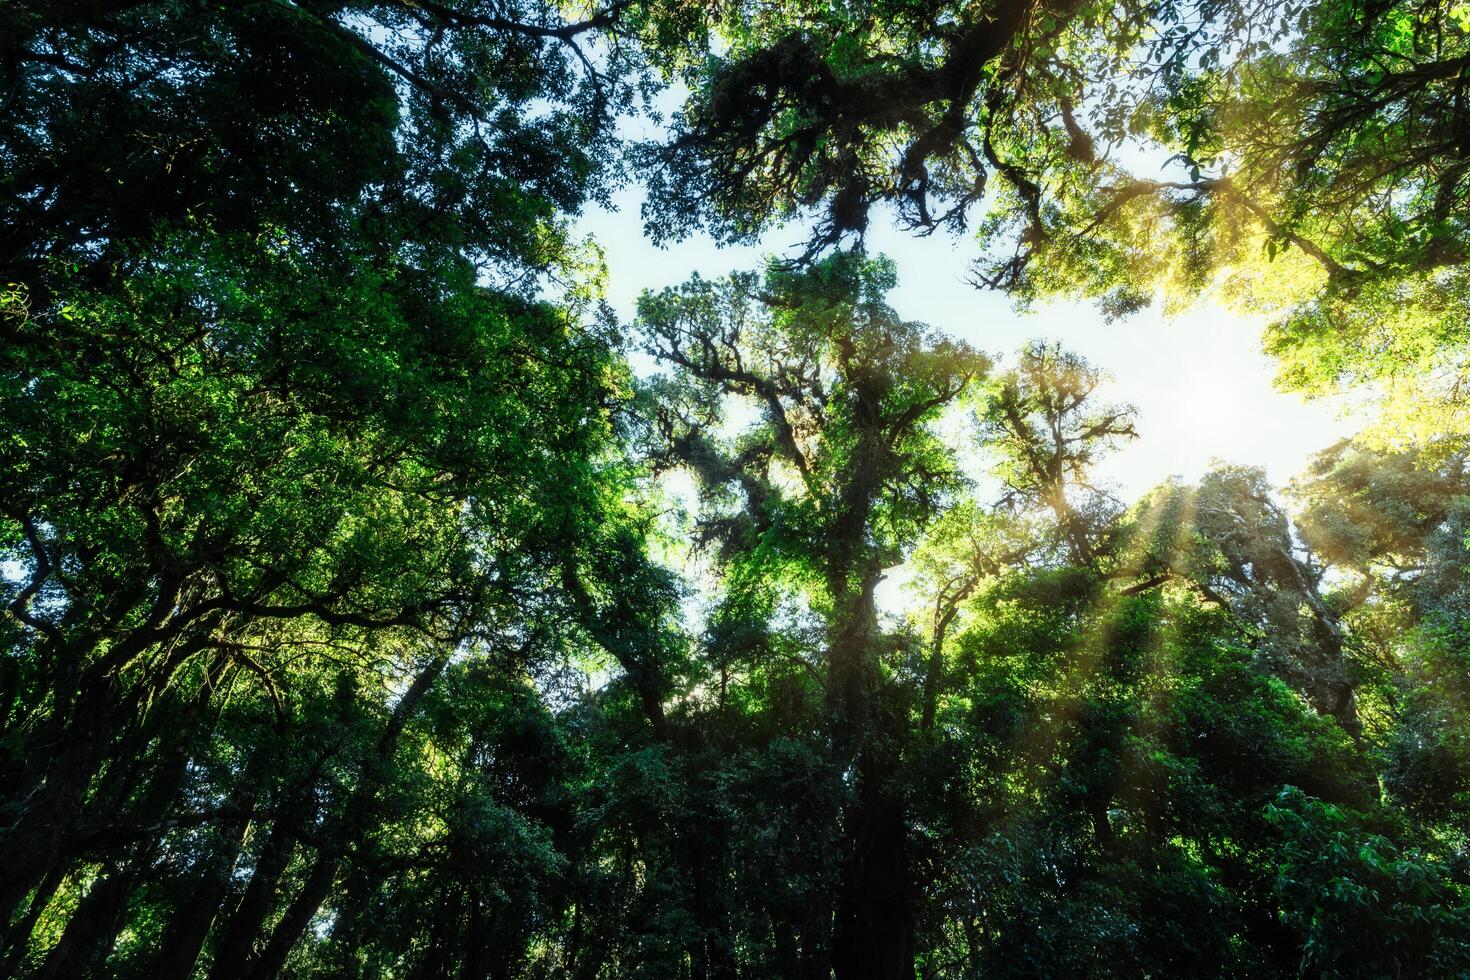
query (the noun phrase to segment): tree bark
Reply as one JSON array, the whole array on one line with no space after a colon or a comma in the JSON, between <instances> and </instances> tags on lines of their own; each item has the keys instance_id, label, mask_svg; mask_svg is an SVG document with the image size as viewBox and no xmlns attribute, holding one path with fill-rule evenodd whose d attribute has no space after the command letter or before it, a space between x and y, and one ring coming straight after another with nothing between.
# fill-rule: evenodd
<instances>
[{"instance_id":1,"label":"tree bark","mask_svg":"<svg viewBox=\"0 0 1470 980\"><path fill-rule=\"evenodd\" d=\"M43 780L0 845L0 918L8 920L27 895L45 878L61 857L63 842L82 808L88 786L103 763L109 738L104 721L111 703L110 686L105 679L95 679L79 700L73 717L77 720L58 736L63 742Z\"/></svg>"},{"instance_id":2,"label":"tree bark","mask_svg":"<svg viewBox=\"0 0 1470 980\"><path fill-rule=\"evenodd\" d=\"M36 973L38 980L91 974L105 955L120 928L130 897L149 871L161 844L157 836L132 846L125 858L111 863L108 872L94 884L70 918L61 938ZM163 819L178 798L187 778L191 749L210 701L229 660L221 654L206 671L200 685L184 709L171 745L166 749L141 800L130 815L133 822L147 828Z\"/></svg>"}]
</instances>

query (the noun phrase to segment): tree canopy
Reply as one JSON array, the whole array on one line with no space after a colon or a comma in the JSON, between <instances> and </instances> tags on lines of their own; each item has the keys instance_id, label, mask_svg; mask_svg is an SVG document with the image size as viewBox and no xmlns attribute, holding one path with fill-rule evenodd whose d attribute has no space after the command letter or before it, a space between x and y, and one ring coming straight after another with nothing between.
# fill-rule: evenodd
<instances>
[{"instance_id":1,"label":"tree canopy","mask_svg":"<svg viewBox=\"0 0 1470 980\"><path fill-rule=\"evenodd\" d=\"M1363 977L1470 976L1470 338L1467 323L1470 10L1459 2L942 0L664 2L37 0L0 6L0 975L42 978L562 978ZM969 236L976 288L1004 291L1020 309L1061 295L1097 303L1110 317L1215 296L1261 316L1282 387L1314 396L1366 392L1376 407L1360 435L1324 449L1284 488L1246 459L1126 499L1100 475L1110 455L1143 435L1134 406L1111 401L1104 368L1047 339L998 355L905 316L894 296L900 268L864 243L882 221L912 233ZM805 243L744 272L647 283L631 317L609 307L600 243L579 237L578 216L630 184L646 191L646 233L665 245L699 232L729 244L800 224Z\"/></svg>"}]
</instances>

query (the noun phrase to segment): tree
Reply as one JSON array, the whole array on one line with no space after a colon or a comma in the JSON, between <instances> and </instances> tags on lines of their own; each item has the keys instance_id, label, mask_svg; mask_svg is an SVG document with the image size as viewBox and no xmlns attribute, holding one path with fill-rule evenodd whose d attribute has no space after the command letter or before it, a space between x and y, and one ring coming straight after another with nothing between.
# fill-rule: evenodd
<instances>
[{"instance_id":1,"label":"tree","mask_svg":"<svg viewBox=\"0 0 1470 980\"><path fill-rule=\"evenodd\" d=\"M800 212L816 211L815 251L864 233L875 205L892 205L905 225L921 232L964 228L994 176L1004 182L1001 209L1040 231L1044 197L1037 180L1042 166L1095 164L1094 140L1077 125L1076 112L1091 82L1126 64L1152 16L1146 7L1000 1L979 5L944 2L856 7L823 3L742 6L681 37L685 44L706 45L711 28L723 43L706 68L692 75L691 95L667 143L650 151L658 164L648 216L655 236L676 237L691 217L707 222L719 236L741 238Z\"/></svg>"},{"instance_id":2,"label":"tree","mask_svg":"<svg viewBox=\"0 0 1470 980\"><path fill-rule=\"evenodd\" d=\"M1035 342L1020 352L1017 368L1005 376L979 412L980 440L997 459L996 472L1006 489L999 506L1014 510L1048 509L1060 528L1070 560L1079 567L1093 566L1106 550L1105 527L1116 514L1111 496L1091 483L1091 470L1100 456L1123 440L1137 438L1131 406L1093 404L1093 397L1104 377L1083 359L1052 345Z\"/></svg>"},{"instance_id":3,"label":"tree","mask_svg":"<svg viewBox=\"0 0 1470 980\"><path fill-rule=\"evenodd\" d=\"M1467 67L1464 19L1454 4L1329 5L1257 2L1096 5L1068 3L932 3L856 7L822 3L744 5L675 36L687 70L691 93L668 141L649 149L654 192L646 213L654 235L671 239L702 223L728 239L746 238L797 215L816 221L807 257L863 233L877 208L918 233L963 230L979 216L976 284L1006 291L1022 304L1057 294L1094 297L1114 316L1137 311L1162 291L1175 307L1215 288L1270 316L1265 345L1281 361L1280 384L1312 395L1358 387L1385 394L1382 438L1423 440L1450 431L1463 441L1465 200L1463 93Z\"/></svg>"},{"instance_id":4,"label":"tree","mask_svg":"<svg viewBox=\"0 0 1470 980\"><path fill-rule=\"evenodd\" d=\"M1054 348L1033 344L1016 373L1000 376L979 415L980 429L1013 512L957 507L936 524L919 563L937 626L925 679L928 746L911 757L906 783L916 827L921 947L938 972L968 975L1094 972L1109 975L1239 972L1293 976L1310 939L1304 927L1282 928L1282 916L1298 914L1274 889L1285 856L1267 809L1284 792L1302 792L1352 810L1355 834L1374 826L1366 761L1342 727L1317 717L1277 675L1301 682L1268 654L1279 646L1311 642L1314 634L1299 621L1253 619L1283 586L1271 574L1281 563L1248 541L1283 541L1284 515L1256 485L1254 507L1242 507L1238 472L1211 475L1195 500L1168 486L1128 514L1101 497L1085 512L1057 489L1092 485L1091 468L1112 440L1132 434L1125 410L1093 405L1095 371ZM1229 581L1216 548L1235 556L1262 597ZM1233 519L1168 509L1186 500ZM1400 897L1392 915L1411 917L1418 898ZM1450 927L1442 951L1453 960L1458 928ZM1163 939L1182 932L1192 937L1188 950Z\"/></svg>"},{"instance_id":5,"label":"tree","mask_svg":"<svg viewBox=\"0 0 1470 980\"><path fill-rule=\"evenodd\" d=\"M5 185L3 402L8 423L0 487L7 615L0 896L9 966L54 976L101 969L105 957L190 974L216 920L212 972L277 973L378 817L383 775L411 712L458 649L542 652L538 621L593 625L610 598L579 530L601 513L626 518L613 415L625 389L617 360L587 301L596 288L566 231L567 215L607 187L611 118L632 96L637 67L616 54L596 66L581 39L611 24L611 11L573 22L550 10L463 5L342 7L265 2L225 7L200 4L30 5L3 13L7 114L0 133ZM286 732L331 732L333 716L376 752L288 755L278 783L252 751L222 751L215 738L273 741L230 709L264 700ZM137 930L134 909L184 905L146 884L162 863L185 860L201 889L201 909L162 933ZM372 682L382 664L420 679L389 711ZM306 705L295 728L292 698L315 689L337 693ZM159 951L114 948L122 934L159 940ZM230 892L242 854L253 870L243 895Z\"/></svg>"},{"instance_id":6,"label":"tree","mask_svg":"<svg viewBox=\"0 0 1470 980\"><path fill-rule=\"evenodd\" d=\"M1337 719L1344 729L1355 734L1360 731L1355 692L1360 681L1342 619L1344 610L1325 593L1325 568L1309 551L1299 546L1292 521L1275 500L1261 470L1221 467L1206 475L1197 489L1167 484L1141 505L1138 523L1142 552L1132 562L1156 583L1177 576L1260 632L1256 641L1263 664L1306 695L1319 712Z\"/></svg>"},{"instance_id":7,"label":"tree","mask_svg":"<svg viewBox=\"0 0 1470 980\"><path fill-rule=\"evenodd\" d=\"M902 736L889 729L882 633L877 622L873 591L882 575L935 513L959 475L928 424L989 367L985 358L918 325L901 320L881 299L893 283L892 265L843 252L805 272L768 271L763 284L747 275L716 284L695 280L676 290L644 296L639 317L651 351L683 378L684 405L707 405L721 396L748 398L760 408L760 422L732 448L723 450L693 411L665 411L660 419L668 460L691 466L709 495L736 484L743 495L741 519L720 519L719 532L742 535L726 555L729 589L742 589L755 578L741 566L781 570L805 595L827 638L821 654L826 704L826 779L854 785L854 796L817 831L836 849L844 868L838 894L818 898L836 914L818 907L798 926L802 975L899 977L911 972L915 953L905 853L903 803L891 786ZM725 602L746 602L738 591Z\"/></svg>"}]
</instances>

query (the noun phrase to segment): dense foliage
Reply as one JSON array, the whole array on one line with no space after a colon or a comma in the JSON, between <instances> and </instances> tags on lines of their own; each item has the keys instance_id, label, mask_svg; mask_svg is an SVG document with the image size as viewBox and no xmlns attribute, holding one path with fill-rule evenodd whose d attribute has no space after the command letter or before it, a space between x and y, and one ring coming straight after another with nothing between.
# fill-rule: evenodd
<instances>
[{"instance_id":1,"label":"dense foliage","mask_svg":"<svg viewBox=\"0 0 1470 980\"><path fill-rule=\"evenodd\" d=\"M1453 2L946 0L664 2L35 0L0 7L0 976L39 977L792 978L1470 976L1470 412L1466 412L1470 9ZM923 234L977 228L976 281L1018 300L1086 294L1117 314L1214 290L1267 313L1283 385L1316 394L1366 387L1384 403L1379 426L1321 452L1288 488L1234 465L1123 502L1096 479L1099 461L1138 435L1131 407L1102 401L1100 368L1046 341L999 362L890 306L896 266L863 250L863 232L886 219ZM630 323L605 307L598 246L573 234L579 213L632 179L647 188L649 235L750 239L786 220L805 224L807 248L728 278L649 284ZM881 582L909 578L907 614L880 609ZM683 100L644 143L626 121Z\"/></svg>"}]
</instances>

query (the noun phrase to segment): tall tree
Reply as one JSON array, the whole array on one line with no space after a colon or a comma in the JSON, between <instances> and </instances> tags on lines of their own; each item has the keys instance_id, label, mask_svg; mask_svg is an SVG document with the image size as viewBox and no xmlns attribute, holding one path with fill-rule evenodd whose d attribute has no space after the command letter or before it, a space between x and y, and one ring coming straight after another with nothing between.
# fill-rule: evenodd
<instances>
[{"instance_id":1,"label":"tall tree","mask_svg":"<svg viewBox=\"0 0 1470 980\"><path fill-rule=\"evenodd\" d=\"M694 405L720 396L750 399L760 419L732 450L722 448L691 414L664 413L670 459L690 466L710 494L732 485L740 488L739 521L722 520L712 532L738 535L725 556L733 590L753 583L739 568L750 561L790 570L823 622L828 778L853 787L853 797L821 830L844 864L838 895L824 896L800 935L802 976L897 977L912 973L915 954L902 799L893 783L902 733L892 728L874 591L886 567L895 564L959 479L953 463L929 424L989 367L985 358L895 314L881 299L893 283L892 265L844 252L805 272L768 271L764 283L745 275L715 285L697 279L680 289L647 296L640 305L640 323L656 356L676 369Z\"/></svg>"},{"instance_id":2,"label":"tall tree","mask_svg":"<svg viewBox=\"0 0 1470 980\"><path fill-rule=\"evenodd\" d=\"M310 767L290 790L226 784L203 811L187 815L214 724L244 686L290 717L291 683L310 689L327 677L374 715L350 664L402 661L429 645L440 660L464 644L502 644L554 609L567 624L591 619L550 587L581 562L579 526L615 505L615 408L623 388L617 360L586 304L593 283L566 229L569 215L608 186L612 118L631 99L637 66L617 51L594 63L584 38L612 26L611 10L573 21L543 6L259 4L37 4L6 8L0 54L5 70L3 299L5 448L0 485L7 618L0 896L12 964L82 886L97 862L104 868L40 970L66 973L108 950L154 859L157 828L220 823L223 837L197 852L208 881L233 861L259 801L279 797L259 839L275 857L254 864L254 891L225 918L247 949L296 873L292 863L335 782ZM180 971L191 968L204 936L196 926L175 946ZM331 870L344 845L319 840L317 865ZM371 766L344 799L372 800ZM279 930L268 972L278 969L291 939ZM265 778L238 759L231 780ZM319 872L294 901L309 911Z\"/></svg>"}]
</instances>

